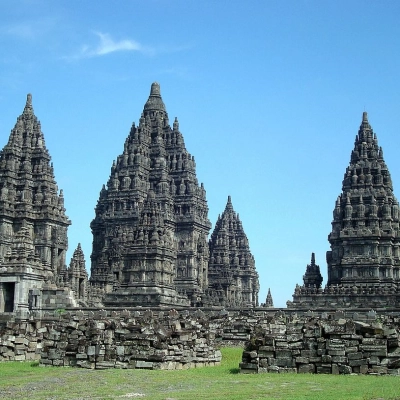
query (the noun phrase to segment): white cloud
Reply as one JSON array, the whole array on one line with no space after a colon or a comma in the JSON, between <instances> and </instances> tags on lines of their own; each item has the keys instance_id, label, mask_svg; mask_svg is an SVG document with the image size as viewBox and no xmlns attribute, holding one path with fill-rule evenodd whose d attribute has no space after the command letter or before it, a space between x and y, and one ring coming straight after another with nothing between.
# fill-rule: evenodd
<instances>
[{"instance_id":1,"label":"white cloud","mask_svg":"<svg viewBox=\"0 0 400 400\"><path fill-rule=\"evenodd\" d=\"M111 53L124 51L128 51L149 52L149 49L145 48L139 43L133 40L129 39L125 39L117 41L115 40L107 33L95 32L99 39L99 43L95 46L83 45L79 53L71 58L79 58L92 57L103 56Z\"/></svg>"},{"instance_id":2,"label":"white cloud","mask_svg":"<svg viewBox=\"0 0 400 400\"><path fill-rule=\"evenodd\" d=\"M94 51L93 53L98 56L107 54L118 51L143 51L142 46L138 42L131 40L126 39L119 41L115 41L111 38L109 34L105 34L96 32L96 34L100 39L100 43Z\"/></svg>"}]
</instances>

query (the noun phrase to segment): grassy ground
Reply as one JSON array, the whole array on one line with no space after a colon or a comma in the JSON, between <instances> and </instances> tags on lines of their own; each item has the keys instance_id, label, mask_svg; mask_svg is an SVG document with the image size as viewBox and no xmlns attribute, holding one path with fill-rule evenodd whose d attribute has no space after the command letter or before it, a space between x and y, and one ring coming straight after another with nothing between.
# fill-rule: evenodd
<instances>
[{"instance_id":1,"label":"grassy ground","mask_svg":"<svg viewBox=\"0 0 400 400\"><path fill-rule=\"evenodd\" d=\"M160 400L196 399L230 400L282 399L289 400L307 399L311 400L322 399L327 400L356 399L365 400L400 399L400 377L310 375L296 374L267 374L251 375L239 374L238 365L240 360L242 348L222 348L223 362L221 366L195 369L183 371L110 370L90 370L60 367L40 367L34 364L13 362L0 363L0 399L66 399L70 400L87 399L129 399L138 398Z\"/></svg>"}]
</instances>

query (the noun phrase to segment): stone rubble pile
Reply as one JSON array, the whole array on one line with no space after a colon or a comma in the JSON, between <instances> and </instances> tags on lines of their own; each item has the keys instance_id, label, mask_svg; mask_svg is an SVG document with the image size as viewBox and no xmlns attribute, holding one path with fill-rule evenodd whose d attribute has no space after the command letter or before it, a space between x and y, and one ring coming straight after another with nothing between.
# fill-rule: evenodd
<instances>
[{"instance_id":1,"label":"stone rubble pile","mask_svg":"<svg viewBox=\"0 0 400 400\"><path fill-rule=\"evenodd\" d=\"M40 322L14 322L10 321L0 325L0 361L34 361L40 360L40 355L41 343L43 339L43 335L47 330L47 328L42 328Z\"/></svg>"},{"instance_id":2,"label":"stone rubble pile","mask_svg":"<svg viewBox=\"0 0 400 400\"><path fill-rule=\"evenodd\" d=\"M313 373L336 374L383 374L400 375L400 360L399 333L396 327L399 321L392 318L387 320L382 324L377 321L370 323L346 319L340 317L335 319L328 319L311 317L288 321L276 319L265 326L256 327L243 353L240 368L241 373Z\"/></svg>"},{"instance_id":3,"label":"stone rubble pile","mask_svg":"<svg viewBox=\"0 0 400 400\"><path fill-rule=\"evenodd\" d=\"M108 318L106 311L102 316L101 312L88 318L78 312L75 316L62 315L59 320L35 330L33 322L21 323L8 323L0 334L0 360L19 360L40 359L41 365L62 366L74 366L95 369L118 368L173 369L182 369L218 365L221 360L221 352L215 348L215 335L209 330L209 320L200 316L196 318L185 318L172 309L166 316L162 311L155 316L151 311L144 312L142 316L126 311L123 318Z\"/></svg>"}]
</instances>

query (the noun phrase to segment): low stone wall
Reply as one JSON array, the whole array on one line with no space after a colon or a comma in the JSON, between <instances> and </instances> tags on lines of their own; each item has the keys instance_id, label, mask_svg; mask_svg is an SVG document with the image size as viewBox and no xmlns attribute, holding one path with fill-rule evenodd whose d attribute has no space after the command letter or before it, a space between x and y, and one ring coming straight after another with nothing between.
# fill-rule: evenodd
<instances>
[{"instance_id":1,"label":"low stone wall","mask_svg":"<svg viewBox=\"0 0 400 400\"><path fill-rule=\"evenodd\" d=\"M31 322L7 322L0 331L0 360L40 360L41 365L64 366L74 366L97 369L112 368L180 369L218 365L221 360L221 352L216 349L212 323L208 318L199 317L186 319L174 310L167 313L159 313L155 316L150 310L140 315L133 315L128 312L121 318L109 318L99 315L95 318L85 318L82 312L72 316L60 316L59 320L45 323L41 321Z\"/></svg>"},{"instance_id":2,"label":"low stone wall","mask_svg":"<svg viewBox=\"0 0 400 400\"><path fill-rule=\"evenodd\" d=\"M265 324L256 328L245 348L239 370L243 373L280 373L285 372L306 373L345 374L355 373L360 374L385 374L400 375L400 359L399 336L398 330L399 322L398 318L385 317L383 323L378 320L372 323L350 320L342 318L337 319L326 316L326 318L306 318L287 320L283 318Z\"/></svg>"},{"instance_id":3,"label":"low stone wall","mask_svg":"<svg viewBox=\"0 0 400 400\"><path fill-rule=\"evenodd\" d=\"M134 368L167 369L187 368L218 364L222 358L218 348L224 345L243 345L247 342L240 368L243 373L276 372L356 373L385 373L398 374L400 367L400 356L398 328L400 324L398 313L381 315L372 310L364 313L324 312L319 314L309 311L300 316L295 313L286 313L282 310L264 312L219 310L204 312L198 309L175 311L176 310L134 310L58 311L39 316L31 315L29 320L20 320L0 313L0 361L23 360L40 360L42 365L65 366L75 366L89 368Z\"/></svg>"}]
</instances>

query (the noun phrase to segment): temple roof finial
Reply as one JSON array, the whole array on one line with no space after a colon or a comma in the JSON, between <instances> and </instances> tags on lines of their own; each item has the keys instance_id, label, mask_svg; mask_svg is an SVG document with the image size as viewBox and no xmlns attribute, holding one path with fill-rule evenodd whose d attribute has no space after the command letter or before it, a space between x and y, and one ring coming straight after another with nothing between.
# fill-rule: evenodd
<instances>
[{"instance_id":1,"label":"temple roof finial","mask_svg":"<svg viewBox=\"0 0 400 400\"><path fill-rule=\"evenodd\" d=\"M159 83L155 82L153 84L152 82L150 96L156 96L161 97L160 91L160 87Z\"/></svg>"},{"instance_id":2,"label":"temple roof finial","mask_svg":"<svg viewBox=\"0 0 400 400\"><path fill-rule=\"evenodd\" d=\"M147 112L155 111L162 112L166 115L166 113L165 106L161 97L160 91L160 87L159 83L155 82L153 83L152 83L149 97L144 107L144 115L146 116Z\"/></svg>"},{"instance_id":3,"label":"temple roof finial","mask_svg":"<svg viewBox=\"0 0 400 400\"><path fill-rule=\"evenodd\" d=\"M29 92L29 94L27 94L27 98L24 110L24 113L28 112L32 113L33 112L32 103L32 96Z\"/></svg>"},{"instance_id":4,"label":"temple roof finial","mask_svg":"<svg viewBox=\"0 0 400 400\"><path fill-rule=\"evenodd\" d=\"M226 210L233 210L232 202L231 201L231 196L229 195L228 194L228 198L226 206Z\"/></svg>"},{"instance_id":5,"label":"temple roof finial","mask_svg":"<svg viewBox=\"0 0 400 400\"><path fill-rule=\"evenodd\" d=\"M363 115L362 122L368 123L368 118L366 110L365 112L364 110Z\"/></svg>"}]
</instances>

